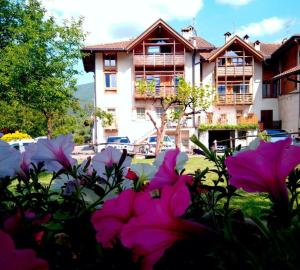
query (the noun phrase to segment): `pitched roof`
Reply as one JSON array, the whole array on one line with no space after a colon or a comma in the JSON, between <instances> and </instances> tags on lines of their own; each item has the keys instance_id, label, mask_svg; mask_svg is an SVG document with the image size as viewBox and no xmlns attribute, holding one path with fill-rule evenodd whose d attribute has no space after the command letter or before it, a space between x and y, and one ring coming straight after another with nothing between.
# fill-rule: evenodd
<instances>
[{"instance_id":1,"label":"pitched roof","mask_svg":"<svg viewBox=\"0 0 300 270\"><path fill-rule=\"evenodd\" d=\"M200 50L198 49L214 49L215 47L214 45L201 37L197 36L195 37L193 37L192 40L188 40L196 47L196 49ZM194 39L196 41L195 43L197 44L194 44Z\"/></svg>"},{"instance_id":2,"label":"pitched roof","mask_svg":"<svg viewBox=\"0 0 300 270\"><path fill-rule=\"evenodd\" d=\"M142 33L137 37L128 45L126 49L129 51L131 50L148 35L157 28L157 27L162 26L171 34L173 35L184 44L188 49L193 50L194 48L193 44L192 44L186 39L176 31L163 20L161 19L159 19L154 23Z\"/></svg>"},{"instance_id":3,"label":"pitched roof","mask_svg":"<svg viewBox=\"0 0 300 270\"><path fill-rule=\"evenodd\" d=\"M269 58L281 45L280 43L265 43L261 42L260 45L260 51L262 55L264 55L265 58Z\"/></svg>"},{"instance_id":4,"label":"pitched roof","mask_svg":"<svg viewBox=\"0 0 300 270\"><path fill-rule=\"evenodd\" d=\"M126 47L134 40L132 39L130 40L120 41L116 42L101 44L96 45L86 46L81 50L86 51L126 51Z\"/></svg>"},{"instance_id":5,"label":"pitched roof","mask_svg":"<svg viewBox=\"0 0 300 270\"><path fill-rule=\"evenodd\" d=\"M211 51L207 52L201 52L199 53L200 57L201 57L205 60L206 60L215 53L218 49L219 48L216 48Z\"/></svg>"},{"instance_id":6,"label":"pitched roof","mask_svg":"<svg viewBox=\"0 0 300 270\"><path fill-rule=\"evenodd\" d=\"M243 47L254 55L260 60L263 60L264 58L264 57L261 52L257 51L254 47L243 40L238 36L236 35L233 37L226 43L222 46L215 50L213 54L208 57L208 59L210 62L214 60L216 58L225 50L231 45L236 42L243 46Z\"/></svg>"},{"instance_id":7,"label":"pitched roof","mask_svg":"<svg viewBox=\"0 0 300 270\"><path fill-rule=\"evenodd\" d=\"M296 74L300 74L300 65L298 65L281 73L273 77L272 80L277 80L284 77L288 77L288 76Z\"/></svg>"}]
</instances>

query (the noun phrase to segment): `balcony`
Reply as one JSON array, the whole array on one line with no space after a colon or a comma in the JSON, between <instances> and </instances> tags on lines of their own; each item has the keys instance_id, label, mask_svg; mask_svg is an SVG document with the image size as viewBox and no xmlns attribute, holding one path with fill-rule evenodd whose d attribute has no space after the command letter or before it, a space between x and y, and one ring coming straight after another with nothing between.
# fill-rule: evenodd
<instances>
[{"instance_id":1,"label":"balcony","mask_svg":"<svg viewBox=\"0 0 300 270\"><path fill-rule=\"evenodd\" d=\"M232 52L236 56L227 56L219 57L217 61L216 72L217 76L252 76L253 74L254 60L252 56L237 56L238 52Z\"/></svg>"},{"instance_id":2,"label":"balcony","mask_svg":"<svg viewBox=\"0 0 300 270\"><path fill-rule=\"evenodd\" d=\"M253 66L251 65L240 66L236 66L232 65L233 66L217 66L217 75L220 76L252 76L253 74Z\"/></svg>"},{"instance_id":3,"label":"balcony","mask_svg":"<svg viewBox=\"0 0 300 270\"><path fill-rule=\"evenodd\" d=\"M158 54L135 54L133 57L134 65L137 66L175 66L184 66L185 63L184 54L183 54L162 53Z\"/></svg>"},{"instance_id":4,"label":"balcony","mask_svg":"<svg viewBox=\"0 0 300 270\"><path fill-rule=\"evenodd\" d=\"M139 90L138 86L135 86L135 91L134 95L135 99L158 99L164 97L170 96L172 95L176 95L177 91L175 86L170 86L158 85L160 86L155 86L155 88L154 92L150 90L148 92L146 89L145 93L141 93Z\"/></svg>"},{"instance_id":5,"label":"balcony","mask_svg":"<svg viewBox=\"0 0 300 270\"><path fill-rule=\"evenodd\" d=\"M231 93L227 93L225 94L217 94L216 99L216 105L251 105L253 102L253 97L252 93L245 93L241 94Z\"/></svg>"}]
</instances>

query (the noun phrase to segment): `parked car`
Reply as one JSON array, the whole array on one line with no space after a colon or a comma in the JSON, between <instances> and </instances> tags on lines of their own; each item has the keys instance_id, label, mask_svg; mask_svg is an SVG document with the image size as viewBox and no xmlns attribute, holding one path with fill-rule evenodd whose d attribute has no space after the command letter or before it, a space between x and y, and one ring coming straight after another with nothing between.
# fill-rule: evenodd
<instances>
[{"instance_id":1,"label":"parked car","mask_svg":"<svg viewBox=\"0 0 300 270\"><path fill-rule=\"evenodd\" d=\"M130 143L130 141L128 137L114 136L110 136L107 138L107 142L106 147L111 146L117 149L121 150L126 149L128 154L132 155L133 153L134 155L134 145Z\"/></svg>"},{"instance_id":2,"label":"parked car","mask_svg":"<svg viewBox=\"0 0 300 270\"><path fill-rule=\"evenodd\" d=\"M150 136L145 143L144 150L146 155L150 156L154 156L155 154L156 144L157 140L157 136ZM173 140L167 135L165 135L162 146L161 151L164 151L169 149L173 149L175 148L175 144Z\"/></svg>"},{"instance_id":3,"label":"parked car","mask_svg":"<svg viewBox=\"0 0 300 270\"><path fill-rule=\"evenodd\" d=\"M216 150L218 152L225 152L225 150L229 147L226 145L217 145Z\"/></svg>"},{"instance_id":4,"label":"parked car","mask_svg":"<svg viewBox=\"0 0 300 270\"><path fill-rule=\"evenodd\" d=\"M22 140L14 140L9 142L9 144L17 150L19 150L21 153L25 151L25 146L26 146L32 143L36 143L37 142L33 139L26 139Z\"/></svg>"},{"instance_id":5,"label":"parked car","mask_svg":"<svg viewBox=\"0 0 300 270\"><path fill-rule=\"evenodd\" d=\"M281 140L285 140L286 138L290 137L290 136L286 130L278 130L268 129L264 131L268 136L269 137L269 141L272 142L276 142Z\"/></svg>"}]
</instances>

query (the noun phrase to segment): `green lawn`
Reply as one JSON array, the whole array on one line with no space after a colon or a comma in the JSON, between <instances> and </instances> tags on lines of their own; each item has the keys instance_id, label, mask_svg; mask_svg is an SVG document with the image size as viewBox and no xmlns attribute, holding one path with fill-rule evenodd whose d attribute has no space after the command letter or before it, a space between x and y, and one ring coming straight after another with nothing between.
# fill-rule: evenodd
<instances>
[{"instance_id":1,"label":"green lawn","mask_svg":"<svg viewBox=\"0 0 300 270\"><path fill-rule=\"evenodd\" d=\"M269 207L270 203L268 199L265 195L251 193L247 193L240 190L239 193L242 197L237 197L232 199L231 204L232 207L239 208L243 210L248 216L256 216L261 215L261 211ZM202 170L206 168L212 168L213 164L205 159L204 157L200 156L191 156L186 164L185 169L186 169L185 173L194 173L198 169ZM45 185L49 183L52 175L51 174L43 173L40 178L40 181ZM151 164L155 159L139 159L135 158L132 163L146 163ZM207 183L209 184L213 183L211 181L216 177L214 173L209 173L207 176ZM14 189L18 181L14 181L11 186L12 189Z\"/></svg>"},{"instance_id":2,"label":"green lawn","mask_svg":"<svg viewBox=\"0 0 300 270\"><path fill-rule=\"evenodd\" d=\"M196 171L198 169L202 170L208 167L212 167L213 164L209 161L207 161L204 157L200 156L194 156L190 157L185 167L186 171L186 173L192 173ZM152 164L154 160L153 158L149 159L138 159L134 158L133 161L133 163L145 163Z\"/></svg>"},{"instance_id":3,"label":"green lawn","mask_svg":"<svg viewBox=\"0 0 300 270\"><path fill-rule=\"evenodd\" d=\"M242 209L247 216L258 216L262 214L262 210L269 208L270 204L269 200L265 194L249 193L239 190L238 193L241 197L236 197L231 200L231 207L238 208ZM187 173L194 173L198 169L202 170L206 168L213 168L213 163L207 160L202 156L191 156L187 162L185 168ZM146 163L151 164L155 159L133 159L133 163ZM207 180L208 184L211 184L211 181L216 177L214 173L209 173L207 176Z\"/></svg>"}]
</instances>

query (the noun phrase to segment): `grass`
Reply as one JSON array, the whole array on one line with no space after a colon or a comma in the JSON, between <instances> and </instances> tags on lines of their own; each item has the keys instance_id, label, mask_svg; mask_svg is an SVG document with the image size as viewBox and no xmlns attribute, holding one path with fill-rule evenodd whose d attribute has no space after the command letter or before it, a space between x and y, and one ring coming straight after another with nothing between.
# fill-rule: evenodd
<instances>
[{"instance_id":1,"label":"grass","mask_svg":"<svg viewBox=\"0 0 300 270\"><path fill-rule=\"evenodd\" d=\"M185 169L186 169L185 173L193 173L198 169L202 170L208 167L211 168L213 165L213 163L212 163L201 156L191 156L186 164ZM152 164L153 160L154 161L153 157L152 159L135 159L137 158L133 159L133 163L145 163Z\"/></svg>"},{"instance_id":2,"label":"grass","mask_svg":"<svg viewBox=\"0 0 300 270\"><path fill-rule=\"evenodd\" d=\"M238 208L242 209L244 213L248 216L254 216L259 217L262 213L262 211L270 207L270 202L266 195L262 194L251 193L247 193L239 189L238 194L241 196L232 198L231 203L231 207ZM198 169L203 170L207 168L213 168L213 163L207 160L202 156L191 156L187 162L185 168L185 173L194 173ZM46 173L42 173L40 176L40 182L46 186L51 180L52 174ZM138 159L134 158L132 163L145 163L152 164L155 159ZM208 173L206 178L207 184L212 185L212 180L216 178L216 175L213 173ZM11 190L15 189L18 181L14 181L10 186Z\"/></svg>"},{"instance_id":3,"label":"grass","mask_svg":"<svg viewBox=\"0 0 300 270\"><path fill-rule=\"evenodd\" d=\"M257 217L261 216L263 211L269 208L271 203L265 194L251 193L244 192L243 190L239 190L238 193L241 196L232 198L231 203L231 207L238 208L242 209L245 214L250 217L254 216ZM213 163L207 160L202 156L191 156L187 162L185 168L186 169L185 173L194 173L198 169L203 170L207 168L207 167L211 169L213 167ZM146 163L151 164L155 159L133 159L133 163ZM216 178L216 175L213 173L208 173L206 178L207 184L212 185L212 180Z\"/></svg>"}]
</instances>

